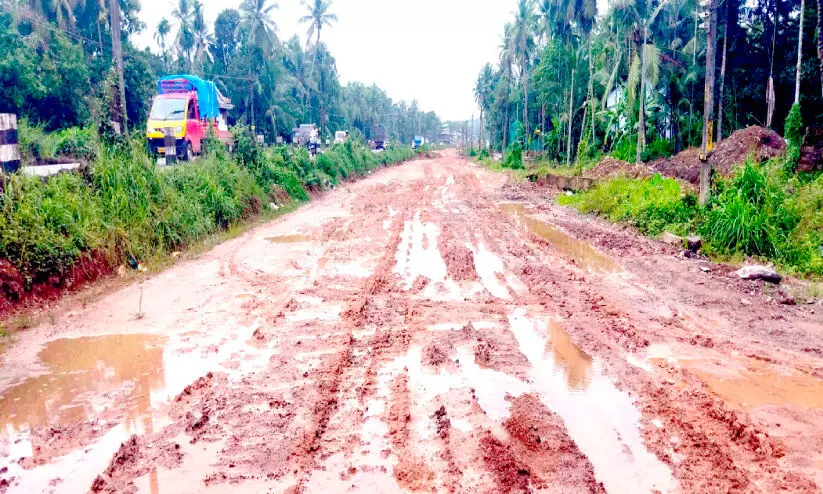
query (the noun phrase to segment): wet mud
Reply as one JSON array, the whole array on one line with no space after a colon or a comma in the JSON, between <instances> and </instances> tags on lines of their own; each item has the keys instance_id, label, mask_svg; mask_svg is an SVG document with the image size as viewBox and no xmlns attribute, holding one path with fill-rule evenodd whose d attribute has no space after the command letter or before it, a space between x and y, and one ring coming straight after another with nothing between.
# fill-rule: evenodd
<instances>
[{"instance_id":1,"label":"wet mud","mask_svg":"<svg viewBox=\"0 0 823 494\"><path fill-rule=\"evenodd\" d=\"M179 264L153 278L56 315L53 322L22 333L4 355L0 370L1 492L417 492L819 492L823 479L823 424L823 359L805 348L823 348L820 316L807 307L777 308L765 303L740 308L740 297L759 298L762 287L709 273L652 242L555 206L545 191L508 181L447 153L388 169L328 194L302 209L223 244L200 259Z\"/></svg>"}]
</instances>

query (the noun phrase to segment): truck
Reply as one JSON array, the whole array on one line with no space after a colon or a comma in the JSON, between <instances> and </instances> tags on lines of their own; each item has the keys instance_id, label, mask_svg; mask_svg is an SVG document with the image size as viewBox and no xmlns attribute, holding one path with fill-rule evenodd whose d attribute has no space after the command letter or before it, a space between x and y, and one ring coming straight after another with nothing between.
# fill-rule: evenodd
<instances>
[{"instance_id":1,"label":"truck","mask_svg":"<svg viewBox=\"0 0 823 494\"><path fill-rule=\"evenodd\" d=\"M154 99L147 124L146 133L147 144L150 152L155 155L166 156L171 155L183 160L191 160L197 154L202 153L202 143L210 128L214 130L214 135L230 149L233 137L228 128L228 111L234 108L230 100L222 95L214 83L192 75L182 74L166 76L159 79L157 86L157 94Z\"/></svg>"},{"instance_id":2,"label":"truck","mask_svg":"<svg viewBox=\"0 0 823 494\"><path fill-rule=\"evenodd\" d=\"M374 144L374 149L379 150L384 149L386 142L386 133L385 128L381 125L376 125L373 127L372 140Z\"/></svg>"},{"instance_id":3,"label":"truck","mask_svg":"<svg viewBox=\"0 0 823 494\"><path fill-rule=\"evenodd\" d=\"M412 149L416 150L417 149L424 144L425 141L423 136L416 136L413 141L412 145Z\"/></svg>"}]
</instances>

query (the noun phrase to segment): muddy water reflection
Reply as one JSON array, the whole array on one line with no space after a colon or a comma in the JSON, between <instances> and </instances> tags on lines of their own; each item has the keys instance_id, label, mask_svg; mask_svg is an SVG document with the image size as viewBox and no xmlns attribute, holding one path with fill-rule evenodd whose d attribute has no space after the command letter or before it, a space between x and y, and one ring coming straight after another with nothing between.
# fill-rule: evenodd
<instances>
[{"instance_id":1,"label":"muddy water reflection","mask_svg":"<svg viewBox=\"0 0 823 494\"><path fill-rule=\"evenodd\" d=\"M591 357L575 345L558 320L548 320L548 332L549 338L546 344L546 353L553 352L557 367L562 370L565 375L569 388L573 390L585 390L591 384L592 370L592 361Z\"/></svg>"},{"instance_id":2,"label":"muddy water reflection","mask_svg":"<svg viewBox=\"0 0 823 494\"><path fill-rule=\"evenodd\" d=\"M571 438L592 463L597 478L609 492L670 492L676 490L676 484L667 466L646 449L640 430L640 414L629 395L617 389L613 382L604 374L597 364L572 342L559 324L550 325L548 318L532 317L523 309L517 309L509 315L509 324L522 352L531 364L530 378L532 391L536 393L545 406L562 418Z\"/></svg>"},{"instance_id":3,"label":"muddy water reflection","mask_svg":"<svg viewBox=\"0 0 823 494\"><path fill-rule=\"evenodd\" d=\"M164 386L163 347L166 338L156 335L122 334L105 336L58 340L48 343L39 355L39 359L48 370L46 374L28 379L21 384L11 389L0 397L0 420L3 424L3 435L10 435L23 430L41 426L79 422L106 404L100 401L100 395L117 391L124 393L118 400L123 402L129 418L134 419L149 412L151 391Z\"/></svg>"},{"instance_id":4,"label":"muddy water reflection","mask_svg":"<svg viewBox=\"0 0 823 494\"><path fill-rule=\"evenodd\" d=\"M588 242L573 237L545 222L535 219L527 214L525 203L505 203L500 206L504 211L512 215L516 218L518 225L522 225L527 231L542 238L550 243L558 250L586 269L611 273L623 270L612 258L594 249Z\"/></svg>"}]
</instances>

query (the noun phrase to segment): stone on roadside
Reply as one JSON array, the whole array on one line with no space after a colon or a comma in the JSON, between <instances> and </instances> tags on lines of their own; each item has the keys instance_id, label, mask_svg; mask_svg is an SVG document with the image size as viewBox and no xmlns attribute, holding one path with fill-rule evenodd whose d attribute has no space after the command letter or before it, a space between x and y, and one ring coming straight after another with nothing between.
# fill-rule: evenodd
<instances>
[{"instance_id":1,"label":"stone on roadside","mask_svg":"<svg viewBox=\"0 0 823 494\"><path fill-rule=\"evenodd\" d=\"M698 252L702 247L702 238L699 236L689 236L686 240L688 249L693 252Z\"/></svg>"},{"instance_id":2,"label":"stone on roadside","mask_svg":"<svg viewBox=\"0 0 823 494\"><path fill-rule=\"evenodd\" d=\"M767 266L757 265L749 265L741 268L734 273L741 279L756 280L761 279L770 283L779 284L782 280L782 276L773 268Z\"/></svg>"},{"instance_id":3,"label":"stone on roadside","mask_svg":"<svg viewBox=\"0 0 823 494\"><path fill-rule=\"evenodd\" d=\"M684 246L684 239L681 237L666 231L659 235L659 240L667 244L678 246Z\"/></svg>"},{"instance_id":4,"label":"stone on roadside","mask_svg":"<svg viewBox=\"0 0 823 494\"><path fill-rule=\"evenodd\" d=\"M782 305L796 305L796 301L794 297L790 294L786 292L781 289L777 294L776 299L777 302Z\"/></svg>"}]
</instances>

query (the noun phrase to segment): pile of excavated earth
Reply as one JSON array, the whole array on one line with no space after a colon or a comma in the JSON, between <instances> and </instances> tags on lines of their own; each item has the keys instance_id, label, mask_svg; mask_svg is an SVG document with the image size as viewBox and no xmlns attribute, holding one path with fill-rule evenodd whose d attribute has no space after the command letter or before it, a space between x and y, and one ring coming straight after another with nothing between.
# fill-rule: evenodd
<instances>
[{"instance_id":1,"label":"pile of excavated earth","mask_svg":"<svg viewBox=\"0 0 823 494\"><path fill-rule=\"evenodd\" d=\"M729 176L733 173L735 166L742 164L749 158L761 162L782 155L786 149L786 141L774 131L758 126L751 126L743 129L736 131L716 145L708 159L716 173L722 176ZM634 178L640 178L657 173L682 180L693 185L698 185L702 162L699 148L690 148L668 158L661 158L646 164L633 164L607 156L594 168L584 173L585 177L598 179L622 175Z\"/></svg>"}]
</instances>

